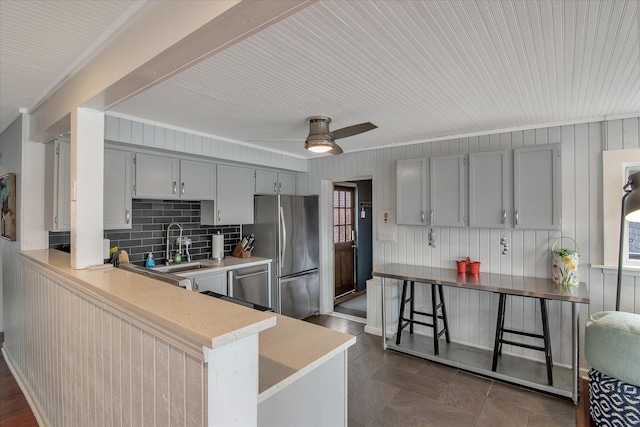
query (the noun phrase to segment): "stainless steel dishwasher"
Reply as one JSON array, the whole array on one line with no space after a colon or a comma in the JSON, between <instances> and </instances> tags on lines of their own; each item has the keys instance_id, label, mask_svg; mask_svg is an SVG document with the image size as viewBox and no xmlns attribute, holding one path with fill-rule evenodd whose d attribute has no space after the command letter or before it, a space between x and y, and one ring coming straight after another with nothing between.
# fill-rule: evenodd
<instances>
[{"instance_id":1,"label":"stainless steel dishwasher","mask_svg":"<svg viewBox=\"0 0 640 427\"><path fill-rule=\"evenodd\" d=\"M273 308L271 294L271 290L270 281L271 277L270 270L270 264L244 268L229 271L228 281L229 285L229 296L233 298L271 308Z\"/></svg>"}]
</instances>

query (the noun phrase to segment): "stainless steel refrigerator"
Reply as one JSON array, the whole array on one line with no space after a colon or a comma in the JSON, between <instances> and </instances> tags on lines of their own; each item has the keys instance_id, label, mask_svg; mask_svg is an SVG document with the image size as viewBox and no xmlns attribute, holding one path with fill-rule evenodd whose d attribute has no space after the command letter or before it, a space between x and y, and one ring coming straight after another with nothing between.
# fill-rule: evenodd
<instances>
[{"instance_id":1,"label":"stainless steel refrigerator","mask_svg":"<svg viewBox=\"0 0 640 427\"><path fill-rule=\"evenodd\" d=\"M272 278L271 282L274 288L272 294L272 306L281 314L296 318L303 318L319 312L319 211L318 196L256 195L254 202L254 224L243 226L243 234L253 233L255 237L253 255L273 259Z\"/></svg>"}]
</instances>

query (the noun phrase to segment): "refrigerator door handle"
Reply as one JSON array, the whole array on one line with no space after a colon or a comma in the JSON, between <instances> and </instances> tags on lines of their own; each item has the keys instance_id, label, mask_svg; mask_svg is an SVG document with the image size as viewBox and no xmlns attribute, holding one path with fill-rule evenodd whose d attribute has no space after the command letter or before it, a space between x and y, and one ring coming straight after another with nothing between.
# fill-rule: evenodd
<instances>
[{"instance_id":1,"label":"refrigerator door handle","mask_svg":"<svg viewBox=\"0 0 640 427\"><path fill-rule=\"evenodd\" d=\"M280 258L279 263L281 268L283 267L284 259L286 252L286 243L287 237L286 224L284 220L284 211L282 206L280 206L279 211L279 217L281 228L279 236L280 242Z\"/></svg>"}]
</instances>

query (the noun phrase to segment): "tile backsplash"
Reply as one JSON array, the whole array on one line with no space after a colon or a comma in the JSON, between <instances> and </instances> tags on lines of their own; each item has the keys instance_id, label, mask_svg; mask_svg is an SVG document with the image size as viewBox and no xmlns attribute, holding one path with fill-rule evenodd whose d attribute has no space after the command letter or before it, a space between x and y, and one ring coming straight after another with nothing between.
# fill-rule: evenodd
<instances>
[{"instance_id":1,"label":"tile backsplash","mask_svg":"<svg viewBox=\"0 0 640 427\"><path fill-rule=\"evenodd\" d=\"M130 262L139 265L143 265L148 253L152 252L157 264L164 263L165 253L165 239L167 226L173 222L179 223L183 229L183 236L189 237L192 241L189 251L193 260L210 258L212 249L211 235L219 232L224 235L224 246L225 256L230 256L234 246L240 239L240 225L218 226L200 226L200 201L185 201L134 199L132 203L132 229L110 230L104 231L104 237L110 239L110 245L126 250L129 255ZM70 232L49 232L49 247L64 250L70 245ZM175 241L179 234L178 228L172 228L170 249L177 248Z\"/></svg>"}]
</instances>

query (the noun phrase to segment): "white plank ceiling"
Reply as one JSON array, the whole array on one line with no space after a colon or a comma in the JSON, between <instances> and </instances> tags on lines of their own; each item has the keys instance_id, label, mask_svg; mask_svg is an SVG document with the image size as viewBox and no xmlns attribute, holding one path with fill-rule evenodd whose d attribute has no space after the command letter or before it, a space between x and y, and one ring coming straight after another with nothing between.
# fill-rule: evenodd
<instances>
[{"instance_id":1,"label":"white plank ceiling","mask_svg":"<svg viewBox=\"0 0 640 427\"><path fill-rule=\"evenodd\" d=\"M112 108L114 114L154 121L310 158L302 143L308 132L306 119L317 114L332 117L331 130L371 120L379 128L373 131L338 141L346 152L383 145L422 141L447 136L640 112L640 52L636 0L593 1L397 1L321 1L128 100ZM36 39L48 36L37 32Z\"/></svg>"},{"instance_id":2,"label":"white plank ceiling","mask_svg":"<svg viewBox=\"0 0 640 427\"><path fill-rule=\"evenodd\" d=\"M25 0L0 0L0 133L18 116L18 108L32 110L52 91L76 71L115 35L139 9L144 6L145 1L119 0L72 1L66 0L45 1Z\"/></svg>"}]
</instances>

